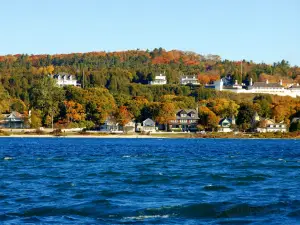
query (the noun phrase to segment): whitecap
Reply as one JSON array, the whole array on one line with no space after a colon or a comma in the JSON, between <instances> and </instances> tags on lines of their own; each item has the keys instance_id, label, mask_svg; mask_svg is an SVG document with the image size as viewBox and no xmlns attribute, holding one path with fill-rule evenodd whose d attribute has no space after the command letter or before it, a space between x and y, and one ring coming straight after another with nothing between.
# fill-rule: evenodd
<instances>
[{"instance_id":1,"label":"whitecap","mask_svg":"<svg viewBox=\"0 0 300 225\"><path fill-rule=\"evenodd\" d=\"M142 220L147 219L162 218L169 218L169 215L140 215L140 216L124 217L124 219L131 220Z\"/></svg>"},{"instance_id":2,"label":"whitecap","mask_svg":"<svg viewBox=\"0 0 300 225\"><path fill-rule=\"evenodd\" d=\"M123 158L130 158L132 156L128 155L124 155L124 156L121 157Z\"/></svg>"},{"instance_id":3,"label":"whitecap","mask_svg":"<svg viewBox=\"0 0 300 225\"><path fill-rule=\"evenodd\" d=\"M4 160L12 160L14 158L12 157L4 157Z\"/></svg>"}]
</instances>

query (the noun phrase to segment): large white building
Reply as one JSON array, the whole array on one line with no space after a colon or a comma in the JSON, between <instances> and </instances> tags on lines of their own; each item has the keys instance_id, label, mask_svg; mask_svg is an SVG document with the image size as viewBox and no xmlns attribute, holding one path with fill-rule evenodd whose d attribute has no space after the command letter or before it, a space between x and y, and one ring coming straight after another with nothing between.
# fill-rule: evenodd
<instances>
[{"instance_id":1,"label":"large white building","mask_svg":"<svg viewBox=\"0 0 300 225\"><path fill-rule=\"evenodd\" d=\"M52 77L56 80L58 86L60 86L60 87L69 85L76 86L80 86L80 84L78 84L76 79L74 75L66 74L67 73L63 73L61 74L57 74Z\"/></svg>"},{"instance_id":2,"label":"large white building","mask_svg":"<svg viewBox=\"0 0 300 225\"><path fill-rule=\"evenodd\" d=\"M154 80L149 82L149 84L154 85L162 85L167 84L167 80L165 75L161 74L157 76L156 75Z\"/></svg>"},{"instance_id":3,"label":"large white building","mask_svg":"<svg viewBox=\"0 0 300 225\"><path fill-rule=\"evenodd\" d=\"M183 85L189 85L187 84L196 85L200 85L198 78L196 75L185 75L181 76L181 78L180 83Z\"/></svg>"},{"instance_id":4,"label":"large white building","mask_svg":"<svg viewBox=\"0 0 300 225\"><path fill-rule=\"evenodd\" d=\"M253 83L251 78L249 86L245 88L241 85L237 83L237 80L234 85L224 85L224 83L223 79L214 82L214 86L215 90L224 91L229 91L237 93L246 93L269 94L283 96L289 96L295 98L299 96L300 98L300 86L297 84L287 88L282 85L282 80L279 81L281 82L275 83L271 83L267 80L264 82L257 82Z\"/></svg>"}]
</instances>

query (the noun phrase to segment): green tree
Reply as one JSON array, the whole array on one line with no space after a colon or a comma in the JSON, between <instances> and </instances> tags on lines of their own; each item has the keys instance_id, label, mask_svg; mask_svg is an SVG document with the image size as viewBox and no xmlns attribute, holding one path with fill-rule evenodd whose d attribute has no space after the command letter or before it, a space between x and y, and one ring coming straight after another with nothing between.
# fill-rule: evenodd
<instances>
[{"instance_id":1,"label":"green tree","mask_svg":"<svg viewBox=\"0 0 300 225\"><path fill-rule=\"evenodd\" d=\"M43 79L34 86L31 92L31 105L33 108L41 110L43 118L44 117L48 115L50 115L52 119L52 129L53 127L53 121L55 116L58 115L59 111L59 103L61 103L64 99L64 90L56 85L55 81L52 79L48 77L44 77Z\"/></svg>"}]
</instances>

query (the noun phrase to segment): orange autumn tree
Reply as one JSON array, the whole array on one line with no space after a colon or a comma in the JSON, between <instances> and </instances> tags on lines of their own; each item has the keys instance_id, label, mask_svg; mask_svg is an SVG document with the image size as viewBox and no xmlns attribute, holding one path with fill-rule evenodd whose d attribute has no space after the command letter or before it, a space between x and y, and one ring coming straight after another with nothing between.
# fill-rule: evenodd
<instances>
[{"instance_id":1,"label":"orange autumn tree","mask_svg":"<svg viewBox=\"0 0 300 225\"><path fill-rule=\"evenodd\" d=\"M170 102L165 102L167 103L162 103L162 105L160 109L159 110L158 116L156 118L156 122L158 122L160 124L164 124L165 126L165 127L166 132L168 128L168 124L170 123L170 120L175 120L176 118L175 112L176 108L175 109L175 104Z\"/></svg>"},{"instance_id":2,"label":"orange autumn tree","mask_svg":"<svg viewBox=\"0 0 300 225\"><path fill-rule=\"evenodd\" d=\"M73 101L64 101L64 104L66 108L66 114L68 122L77 122L85 120L85 113L84 109L82 105Z\"/></svg>"},{"instance_id":3,"label":"orange autumn tree","mask_svg":"<svg viewBox=\"0 0 300 225\"><path fill-rule=\"evenodd\" d=\"M115 116L116 122L120 124L123 128L124 131L124 126L132 120L133 116L128 110L126 106L120 106L117 110L115 114Z\"/></svg>"}]
</instances>

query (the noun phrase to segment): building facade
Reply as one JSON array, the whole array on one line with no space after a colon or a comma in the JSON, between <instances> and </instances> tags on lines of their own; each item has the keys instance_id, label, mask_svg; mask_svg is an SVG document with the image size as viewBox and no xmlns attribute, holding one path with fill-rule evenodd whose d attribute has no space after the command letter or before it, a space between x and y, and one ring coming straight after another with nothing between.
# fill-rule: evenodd
<instances>
[{"instance_id":1,"label":"building facade","mask_svg":"<svg viewBox=\"0 0 300 225\"><path fill-rule=\"evenodd\" d=\"M9 114L3 114L2 116L2 120L0 120L0 128L13 129L19 129L28 128L25 123L25 117L24 115L19 113L15 111L14 111Z\"/></svg>"},{"instance_id":2,"label":"building facade","mask_svg":"<svg viewBox=\"0 0 300 225\"><path fill-rule=\"evenodd\" d=\"M180 81L181 85L200 85L200 83L197 76L195 75L183 75L182 77L181 75Z\"/></svg>"},{"instance_id":3,"label":"building facade","mask_svg":"<svg viewBox=\"0 0 300 225\"><path fill-rule=\"evenodd\" d=\"M179 129L181 131L196 131L197 129L198 122L199 118L198 115L198 111L195 109L181 109L176 112L176 119L174 120L170 120L169 124L171 130L175 130Z\"/></svg>"},{"instance_id":4,"label":"building facade","mask_svg":"<svg viewBox=\"0 0 300 225\"><path fill-rule=\"evenodd\" d=\"M80 84L78 84L76 79L74 75L66 74L67 73L63 73L59 74L53 75L53 77L56 81L58 86L62 87L65 86L71 85L72 86L80 86Z\"/></svg>"},{"instance_id":5,"label":"building facade","mask_svg":"<svg viewBox=\"0 0 300 225\"><path fill-rule=\"evenodd\" d=\"M165 75L161 74L157 76L156 75L154 80L149 82L150 85L163 85L167 84L167 80Z\"/></svg>"}]
</instances>

